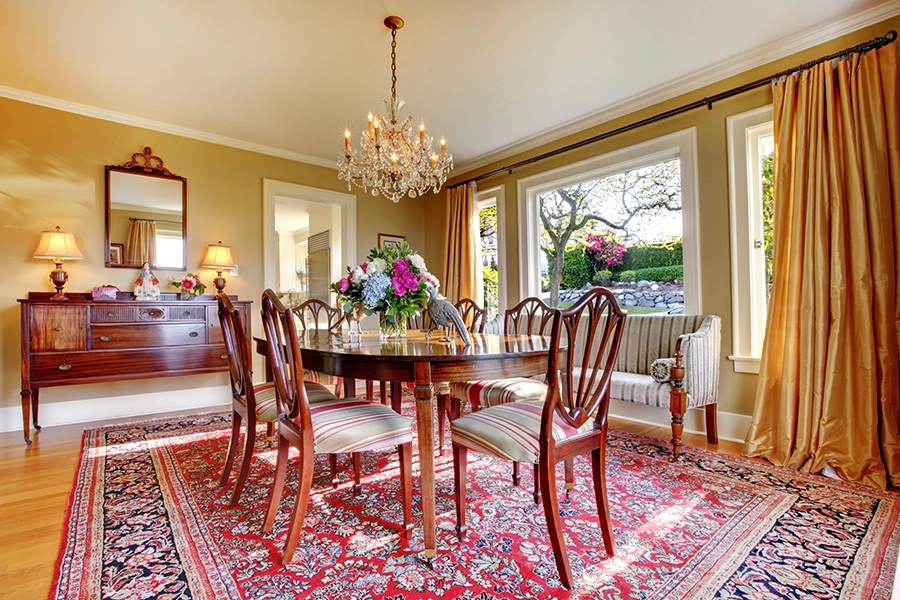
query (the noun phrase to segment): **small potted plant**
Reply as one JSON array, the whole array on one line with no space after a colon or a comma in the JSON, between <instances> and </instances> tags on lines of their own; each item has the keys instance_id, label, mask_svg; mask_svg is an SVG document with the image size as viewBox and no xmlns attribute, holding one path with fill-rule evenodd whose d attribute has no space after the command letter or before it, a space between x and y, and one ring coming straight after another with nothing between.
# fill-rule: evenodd
<instances>
[{"instance_id":1,"label":"small potted plant","mask_svg":"<svg viewBox=\"0 0 900 600\"><path fill-rule=\"evenodd\" d=\"M170 282L171 285L180 290L180 300L192 300L198 295L202 295L207 287L200 281L200 277L191 273L187 273L184 277L177 279L177 278Z\"/></svg>"}]
</instances>

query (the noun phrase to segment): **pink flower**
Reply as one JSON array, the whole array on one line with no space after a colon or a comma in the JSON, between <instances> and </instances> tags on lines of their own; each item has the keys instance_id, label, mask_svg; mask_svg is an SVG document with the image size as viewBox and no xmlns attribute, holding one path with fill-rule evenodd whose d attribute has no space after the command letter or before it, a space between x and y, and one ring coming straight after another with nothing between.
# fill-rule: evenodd
<instances>
[{"instance_id":1,"label":"pink flower","mask_svg":"<svg viewBox=\"0 0 900 600\"><path fill-rule=\"evenodd\" d=\"M350 285L350 281L346 278L344 278L340 280L339 284L339 288L341 292L345 292L349 289Z\"/></svg>"},{"instance_id":2,"label":"pink flower","mask_svg":"<svg viewBox=\"0 0 900 600\"><path fill-rule=\"evenodd\" d=\"M184 278L182 281L182 288L186 290L190 290L194 288L195 284L195 282L193 278Z\"/></svg>"}]
</instances>

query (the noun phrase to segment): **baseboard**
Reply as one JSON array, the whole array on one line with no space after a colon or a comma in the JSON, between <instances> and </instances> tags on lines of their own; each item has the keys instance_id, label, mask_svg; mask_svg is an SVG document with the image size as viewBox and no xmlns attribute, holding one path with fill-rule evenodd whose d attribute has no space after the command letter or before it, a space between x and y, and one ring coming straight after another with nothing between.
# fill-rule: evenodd
<instances>
[{"instance_id":1,"label":"baseboard","mask_svg":"<svg viewBox=\"0 0 900 600\"><path fill-rule=\"evenodd\" d=\"M614 400L610 404L610 415L630 421L670 428L671 424L671 414L667 409ZM736 442L743 443L750 426L751 416L725 412L718 410L717 415L718 434L720 439ZM701 408L689 409L684 418L684 431L705 435L705 410Z\"/></svg>"}]
</instances>

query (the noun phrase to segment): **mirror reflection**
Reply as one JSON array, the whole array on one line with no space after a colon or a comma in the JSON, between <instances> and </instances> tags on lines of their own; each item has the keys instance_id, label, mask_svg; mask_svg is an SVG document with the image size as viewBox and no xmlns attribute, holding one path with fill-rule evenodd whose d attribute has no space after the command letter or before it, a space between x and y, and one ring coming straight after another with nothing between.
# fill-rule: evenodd
<instances>
[{"instance_id":1,"label":"mirror reflection","mask_svg":"<svg viewBox=\"0 0 900 600\"><path fill-rule=\"evenodd\" d=\"M161 160L160 167L138 166L129 163L121 167L107 166L106 171L107 203L107 267L139 268L146 262L156 269L186 270L186 180L161 167Z\"/></svg>"}]
</instances>

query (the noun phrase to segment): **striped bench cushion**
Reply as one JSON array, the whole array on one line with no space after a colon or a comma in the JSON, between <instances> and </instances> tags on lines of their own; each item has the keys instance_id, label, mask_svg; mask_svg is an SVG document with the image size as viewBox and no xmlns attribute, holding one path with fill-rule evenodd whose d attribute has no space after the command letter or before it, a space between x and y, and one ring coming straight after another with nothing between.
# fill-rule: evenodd
<instances>
[{"instance_id":1,"label":"striped bench cushion","mask_svg":"<svg viewBox=\"0 0 900 600\"><path fill-rule=\"evenodd\" d=\"M541 401L529 401L502 404L480 410L459 418L451 422L451 435L453 444L462 446L480 452L515 461L530 463L537 463L539 459L539 443L542 411L545 404ZM554 422L553 436L558 442L579 432L557 417ZM582 430L592 427L593 421L588 420Z\"/></svg>"},{"instance_id":2,"label":"striped bench cushion","mask_svg":"<svg viewBox=\"0 0 900 600\"><path fill-rule=\"evenodd\" d=\"M256 401L256 417L258 422L273 422L278 420L278 408L276 400L276 392L274 382L265 382L254 386L254 394ZM318 402L336 399L333 393L323 386L319 384L306 382L305 386L308 398L310 404Z\"/></svg>"},{"instance_id":3,"label":"striped bench cushion","mask_svg":"<svg viewBox=\"0 0 900 600\"><path fill-rule=\"evenodd\" d=\"M494 406L511 402L542 400L546 399L547 385L533 379L519 377L514 378L465 382L451 382L450 387L451 396L470 402L474 410L484 407Z\"/></svg>"},{"instance_id":4,"label":"striped bench cushion","mask_svg":"<svg viewBox=\"0 0 900 600\"><path fill-rule=\"evenodd\" d=\"M638 374L618 371L613 371L610 384L610 398L651 406L669 408L670 402L670 395L673 385L668 382L661 383L656 381L649 375ZM689 407L691 407L689 396L688 401Z\"/></svg>"},{"instance_id":5,"label":"striped bench cushion","mask_svg":"<svg viewBox=\"0 0 900 600\"><path fill-rule=\"evenodd\" d=\"M314 452L328 454L357 452L377 449L412 442L412 426L411 421L383 405L354 398L349 398L311 404L310 409L315 443Z\"/></svg>"}]
</instances>

